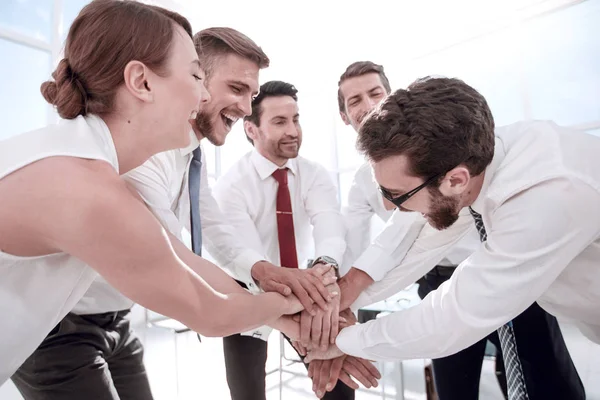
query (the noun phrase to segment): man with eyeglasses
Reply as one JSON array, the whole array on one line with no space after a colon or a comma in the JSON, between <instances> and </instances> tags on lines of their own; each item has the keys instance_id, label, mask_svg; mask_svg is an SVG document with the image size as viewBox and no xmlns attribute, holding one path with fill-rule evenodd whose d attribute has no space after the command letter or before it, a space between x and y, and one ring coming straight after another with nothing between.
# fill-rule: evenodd
<instances>
[{"instance_id":1,"label":"man with eyeglasses","mask_svg":"<svg viewBox=\"0 0 600 400\"><path fill-rule=\"evenodd\" d=\"M474 253L458 267L450 280L426 297L420 305L362 325L343 329L329 352L309 354L308 359L335 357L342 353L368 358L388 360L448 356L468 346L497 329L507 366L508 395L510 399L557 398L586 398L577 374L572 374L568 354L557 350L563 340L554 317L541 313L546 324L530 324L538 301L549 313L571 319L591 341L600 342L600 317L598 313L600 276L596 269L600 246L600 176L593 162L600 147L598 139L543 121L523 122L496 129L488 106L483 96L458 79L429 78L416 81L408 89L395 91L361 125L357 147L367 154L386 200L400 209L422 213L428 223L396 269L371 287L355 306L383 299L405 286L440 259L466 234L475 227L482 243ZM552 375L540 385L530 385L528 377L537 376L544 370ZM532 351L537 352L535 365L526 361ZM516 360L522 360L519 369L508 368ZM529 337L533 339L523 346L520 340ZM542 362L545 358L550 362L561 361L549 366ZM507 339L512 331L513 341Z\"/></svg>"},{"instance_id":2,"label":"man with eyeglasses","mask_svg":"<svg viewBox=\"0 0 600 400\"><path fill-rule=\"evenodd\" d=\"M348 227L347 240L348 249L344 263L353 266L339 282L342 293L341 307L348 305L356 299L359 293L375 281L379 281L398 265L421 230L425 220L420 213L397 212L392 215L390 210L412 211L402 206L411 198L439 180L446 173L442 172L434 174L403 194L377 184L374 179L370 164L366 163L356 173L348 198L348 208L345 212ZM583 386L568 352L556 319L547 313L535 303L513 321L518 332L519 357L526 366L525 377L530 399L560 398L585 399ZM487 341L491 341L497 347L496 370L498 381L505 395L507 391L500 340L496 331L453 355L432 359L436 389L441 400L452 399L470 400L479 398L479 384L482 364ZM369 61L360 61L350 65L339 80L338 100L341 118L357 131L369 112L379 104L391 90L382 67ZM476 229L471 229L432 270L419 279L419 295L422 299L450 278L460 263L477 250L480 240ZM368 222L374 214L389 223L372 245L367 248L364 238L368 239ZM431 226L441 226L448 223L448 205L441 201L438 208L425 216ZM368 291L362 294L361 300L364 305L372 303ZM388 297L404 287L399 287L379 297ZM411 282L417 279L418 275L411 278Z\"/></svg>"}]
</instances>

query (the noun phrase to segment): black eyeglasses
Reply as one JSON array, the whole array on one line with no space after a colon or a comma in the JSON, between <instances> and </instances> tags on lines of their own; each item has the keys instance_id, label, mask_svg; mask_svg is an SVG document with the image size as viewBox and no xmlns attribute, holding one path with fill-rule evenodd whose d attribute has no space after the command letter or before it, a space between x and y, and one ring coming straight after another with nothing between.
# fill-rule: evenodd
<instances>
[{"instance_id":1,"label":"black eyeglasses","mask_svg":"<svg viewBox=\"0 0 600 400\"><path fill-rule=\"evenodd\" d=\"M418 192L435 181L437 179L446 173L441 173L432 177L427 180L422 184L408 192L402 195L397 197L393 197L393 195L386 189L380 186L379 185L379 190L385 199L389 201L398 207L409 199Z\"/></svg>"}]
</instances>

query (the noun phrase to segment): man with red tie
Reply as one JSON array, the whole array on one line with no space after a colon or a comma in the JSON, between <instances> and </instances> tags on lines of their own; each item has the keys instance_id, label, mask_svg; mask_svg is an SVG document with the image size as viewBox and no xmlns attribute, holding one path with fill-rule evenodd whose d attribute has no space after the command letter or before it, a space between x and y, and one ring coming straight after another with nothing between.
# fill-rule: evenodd
<instances>
[{"instance_id":1,"label":"man with red tie","mask_svg":"<svg viewBox=\"0 0 600 400\"><path fill-rule=\"evenodd\" d=\"M337 189L325 168L298 155L302 139L297 100L297 91L293 85L278 80L262 84L258 96L252 101L252 115L244 118L246 135L255 148L241 158L215 185L214 194L229 222L236 228L239 237L247 247L264 254L265 260L282 267L255 265L228 265L222 266L234 272L236 279L250 290L278 290L264 286L284 284L299 296L318 297L318 291L311 289L311 281L315 279L309 269L316 264L332 264L335 268L345 252L345 225L341 215ZM224 338L224 350L228 382L233 400L265 399L265 367L269 329L260 328L247 333ZM326 312L315 309L314 316L307 313L301 318L315 318L314 327L328 331L326 342L334 340L338 330L339 287L335 284L328 287L332 300ZM354 399L354 391L341 382L326 398L331 399Z\"/></svg>"}]
</instances>

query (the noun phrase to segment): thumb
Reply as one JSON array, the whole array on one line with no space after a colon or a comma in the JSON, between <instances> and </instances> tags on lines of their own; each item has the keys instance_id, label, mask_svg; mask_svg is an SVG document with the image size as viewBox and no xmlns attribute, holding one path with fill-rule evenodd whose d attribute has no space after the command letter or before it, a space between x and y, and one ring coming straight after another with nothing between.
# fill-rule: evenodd
<instances>
[{"instance_id":1,"label":"thumb","mask_svg":"<svg viewBox=\"0 0 600 400\"><path fill-rule=\"evenodd\" d=\"M304 361L305 364L307 364L313 361L314 359L313 354L312 356L312 352L309 352L306 356L303 361Z\"/></svg>"},{"instance_id":2,"label":"thumb","mask_svg":"<svg viewBox=\"0 0 600 400\"><path fill-rule=\"evenodd\" d=\"M271 280L269 280L267 285L264 286L265 291L277 292L283 296L287 296L291 295L292 291L289 287L281 283Z\"/></svg>"}]
</instances>

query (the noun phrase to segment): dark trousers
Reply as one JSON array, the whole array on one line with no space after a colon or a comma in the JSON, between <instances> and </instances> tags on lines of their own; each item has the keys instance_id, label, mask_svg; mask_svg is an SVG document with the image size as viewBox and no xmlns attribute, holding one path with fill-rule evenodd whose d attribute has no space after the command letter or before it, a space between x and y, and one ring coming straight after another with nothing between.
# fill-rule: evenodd
<instances>
[{"instance_id":1,"label":"dark trousers","mask_svg":"<svg viewBox=\"0 0 600 400\"><path fill-rule=\"evenodd\" d=\"M143 362L143 348L137 337L133 334L127 317L129 310L109 313L88 315L68 314L49 334L42 343L11 378L18 389L26 400L69 400L73 399L100 400L152 400L152 395Z\"/></svg>"},{"instance_id":2,"label":"dark trousers","mask_svg":"<svg viewBox=\"0 0 600 400\"><path fill-rule=\"evenodd\" d=\"M517 343L517 347L523 370L527 389L530 400L560 399L579 400L585 399L585 391L566 346L557 320L534 303L525 311L513 320L513 326ZM487 340L491 340L497 348L496 367L498 381L506 397L506 381L504 376L500 345L496 332L452 356L432 360L436 390L440 400L451 400L456 399L465 400L478 399L480 376ZM419 295L422 299L430 292L436 289L451 276L454 268L444 267L436 267L419 281Z\"/></svg>"},{"instance_id":3,"label":"dark trousers","mask_svg":"<svg viewBox=\"0 0 600 400\"><path fill-rule=\"evenodd\" d=\"M266 396L265 380L266 378L265 366L267 358L267 342L257 338L237 334L223 338L223 342L227 381L230 391L232 400L265 400ZM343 383L339 381L332 391L325 394L324 399L332 400L337 399L355 399L354 391Z\"/></svg>"}]
</instances>

